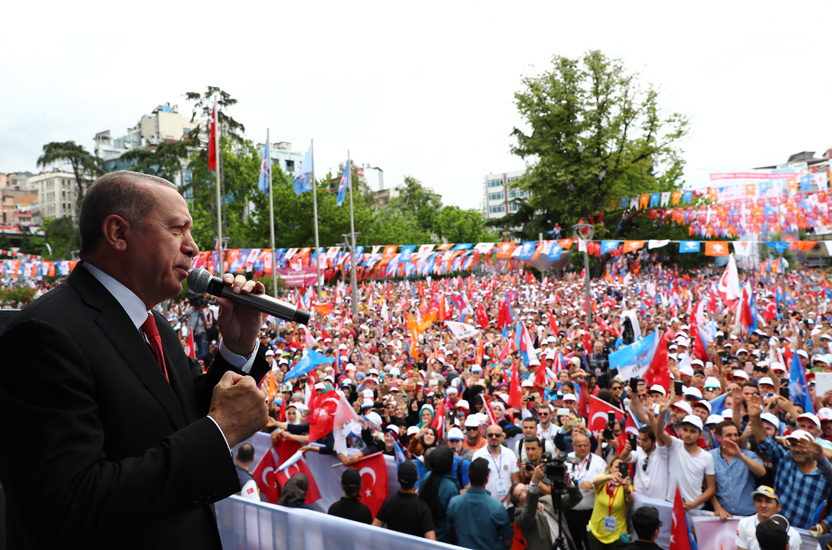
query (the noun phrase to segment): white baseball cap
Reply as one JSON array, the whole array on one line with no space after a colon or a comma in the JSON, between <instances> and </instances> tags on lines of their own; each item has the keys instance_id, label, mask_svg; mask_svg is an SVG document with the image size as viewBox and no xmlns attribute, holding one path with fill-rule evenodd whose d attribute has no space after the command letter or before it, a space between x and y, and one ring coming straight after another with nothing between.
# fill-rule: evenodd
<instances>
[{"instance_id":1,"label":"white baseball cap","mask_svg":"<svg viewBox=\"0 0 832 550\"><path fill-rule=\"evenodd\" d=\"M695 415L690 414L686 416L682 419L682 424L690 424L696 427L702 432L703 426L701 418Z\"/></svg>"}]
</instances>

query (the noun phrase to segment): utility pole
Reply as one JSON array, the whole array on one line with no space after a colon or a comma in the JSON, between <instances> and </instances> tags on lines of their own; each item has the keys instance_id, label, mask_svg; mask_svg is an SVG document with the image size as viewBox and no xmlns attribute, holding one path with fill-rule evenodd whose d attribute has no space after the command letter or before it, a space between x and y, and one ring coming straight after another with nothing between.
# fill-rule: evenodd
<instances>
[{"instance_id":1,"label":"utility pole","mask_svg":"<svg viewBox=\"0 0 832 550\"><path fill-rule=\"evenodd\" d=\"M588 330L592 322L592 312L590 304L591 291L590 286L591 279L589 261L587 247L587 243L592 240L594 233L594 226L590 224L577 224L573 226L573 235L576 240L584 242L583 246L585 281L586 303L587 325Z\"/></svg>"}]
</instances>

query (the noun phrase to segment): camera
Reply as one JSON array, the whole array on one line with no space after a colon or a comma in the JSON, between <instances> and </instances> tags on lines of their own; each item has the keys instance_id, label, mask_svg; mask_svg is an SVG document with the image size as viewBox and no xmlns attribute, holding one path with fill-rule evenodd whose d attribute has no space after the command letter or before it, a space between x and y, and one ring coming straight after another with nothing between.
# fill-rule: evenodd
<instances>
[{"instance_id":1,"label":"camera","mask_svg":"<svg viewBox=\"0 0 832 550\"><path fill-rule=\"evenodd\" d=\"M551 486L554 492L562 492L566 490L568 472L566 464L575 464L575 459L567 457L566 453L554 456L549 453L542 453L540 462L545 465L545 477Z\"/></svg>"},{"instance_id":2,"label":"camera","mask_svg":"<svg viewBox=\"0 0 832 550\"><path fill-rule=\"evenodd\" d=\"M529 460L528 459L524 461L524 467L526 471L530 472L534 470L536 466L537 465L533 462L535 461Z\"/></svg>"},{"instance_id":3,"label":"camera","mask_svg":"<svg viewBox=\"0 0 832 550\"><path fill-rule=\"evenodd\" d=\"M627 435L627 439L630 446L633 451L636 449L638 443L638 439L636 435L635 435L631 433Z\"/></svg>"}]
</instances>

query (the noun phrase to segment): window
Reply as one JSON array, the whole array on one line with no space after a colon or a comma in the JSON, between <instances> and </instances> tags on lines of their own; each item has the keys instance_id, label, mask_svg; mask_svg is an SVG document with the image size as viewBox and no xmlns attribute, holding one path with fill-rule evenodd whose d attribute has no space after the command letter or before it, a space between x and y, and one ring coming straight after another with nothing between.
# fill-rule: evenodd
<instances>
[{"instance_id":1,"label":"window","mask_svg":"<svg viewBox=\"0 0 832 550\"><path fill-rule=\"evenodd\" d=\"M504 213L505 211L504 207L503 205L499 205L497 206L491 206L489 210L491 214L492 213Z\"/></svg>"},{"instance_id":2,"label":"window","mask_svg":"<svg viewBox=\"0 0 832 550\"><path fill-rule=\"evenodd\" d=\"M295 164L294 160L286 160L286 171L289 172L294 172L295 168Z\"/></svg>"},{"instance_id":3,"label":"window","mask_svg":"<svg viewBox=\"0 0 832 550\"><path fill-rule=\"evenodd\" d=\"M499 192L495 193L490 193L489 196L489 200L492 201L504 200L505 196L503 192Z\"/></svg>"},{"instance_id":4,"label":"window","mask_svg":"<svg viewBox=\"0 0 832 550\"><path fill-rule=\"evenodd\" d=\"M512 212L517 212L519 208L518 204L512 203L510 204L509 205L509 211Z\"/></svg>"},{"instance_id":5,"label":"window","mask_svg":"<svg viewBox=\"0 0 832 550\"><path fill-rule=\"evenodd\" d=\"M489 180L488 183L488 187L501 187L503 183L502 180Z\"/></svg>"}]
</instances>

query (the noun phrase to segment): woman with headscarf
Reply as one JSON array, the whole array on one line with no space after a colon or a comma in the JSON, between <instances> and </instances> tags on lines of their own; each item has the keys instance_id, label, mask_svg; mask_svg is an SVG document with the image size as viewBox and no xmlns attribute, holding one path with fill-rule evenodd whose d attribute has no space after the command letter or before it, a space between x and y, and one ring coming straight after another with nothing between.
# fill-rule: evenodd
<instances>
[{"instance_id":1,"label":"woman with headscarf","mask_svg":"<svg viewBox=\"0 0 832 550\"><path fill-rule=\"evenodd\" d=\"M430 472L423 480L419 491L419 498L425 502L431 510L436 534L436 540L452 544L456 543L449 528L448 528L446 511L451 498L459 494L455 480L451 473L453 465L454 452L448 447L443 445L434 449L430 454L428 461Z\"/></svg>"},{"instance_id":2,"label":"woman with headscarf","mask_svg":"<svg viewBox=\"0 0 832 550\"><path fill-rule=\"evenodd\" d=\"M430 449L436 446L438 442L438 435L436 430L428 425L419 430L419 432L412 437L408 444L408 450L414 458L421 456Z\"/></svg>"},{"instance_id":3,"label":"woman with headscarf","mask_svg":"<svg viewBox=\"0 0 832 550\"><path fill-rule=\"evenodd\" d=\"M311 506L305 503L306 496L309 484L306 474L298 472L291 476L283 488L283 490L278 502L278 505L294 508L314 509Z\"/></svg>"}]
</instances>

